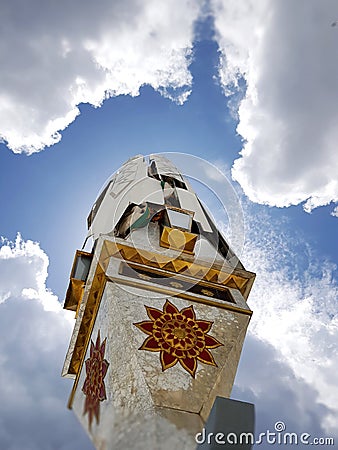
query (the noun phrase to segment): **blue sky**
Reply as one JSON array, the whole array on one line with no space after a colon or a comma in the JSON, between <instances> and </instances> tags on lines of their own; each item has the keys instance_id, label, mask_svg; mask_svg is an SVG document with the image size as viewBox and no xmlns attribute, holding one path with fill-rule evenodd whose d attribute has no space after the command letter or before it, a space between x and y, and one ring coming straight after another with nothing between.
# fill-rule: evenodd
<instances>
[{"instance_id":1,"label":"blue sky","mask_svg":"<svg viewBox=\"0 0 338 450\"><path fill-rule=\"evenodd\" d=\"M336 17L335 3L324 0L319 9L316 2L277 2L269 8L263 0L254 5L248 0L226 3L217 0L210 2L211 17L206 17L198 3L170 1L159 15L155 3L130 1L133 13L129 13L121 3L102 2L107 18L93 12L91 32L82 26L89 22L90 6L86 2L72 29L66 18L60 30L52 19L56 5L46 5L41 9L33 2L31 14L34 27L24 25L14 40L17 24L26 23L27 11L18 12L17 5L0 6L8 19L3 32L7 46L0 50L9 63L0 70L2 108L0 104L0 155L2 208L0 234L3 238L0 254L0 302L3 343L0 347L3 403L0 414L4 428L0 428L1 448L9 448L50 449L92 448L66 407L70 383L58 378L73 322L58 308L64 297L74 252L85 240L87 215L103 183L128 158L138 153L178 152L202 158L222 169L230 179L233 166L233 186L242 202L246 231L242 259L247 268L258 273L249 304L254 312L234 388L234 398L256 403L258 431L272 430L276 420L284 420L288 429L320 436L332 436L338 414L335 375L337 367L337 238L338 164L336 152L337 86L338 65L334 58L338 38L337 29L330 26ZM201 190L201 194L218 221L226 222L213 197ZM76 12L59 9L56 21ZM67 115L78 104L79 114L73 122ZM63 128L61 139L53 145L51 135ZM43 413L46 435L37 430ZM63 425L64 434L55 429L55 423ZM91 65L95 57L103 71ZM107 89L112 97L101 102ZM57 44L64 50L60 62ZM181 94L192 90L186 100ZM15 241L18 232L23 239ZM16 429L15 435L5 431Z\"/></svg>"}]
</instances>

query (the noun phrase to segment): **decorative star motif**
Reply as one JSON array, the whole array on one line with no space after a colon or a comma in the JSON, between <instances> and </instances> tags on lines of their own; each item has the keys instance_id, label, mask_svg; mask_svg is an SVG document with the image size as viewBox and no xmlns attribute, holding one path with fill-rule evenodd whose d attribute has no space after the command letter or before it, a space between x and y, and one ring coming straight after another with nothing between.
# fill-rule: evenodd
<instances>
[{"instance_id":1,"label":"decorative star motif","mask_svg":"<svg viewBox=\"0 0 338 450\"><path fill-rule=\"evenodd\" d=\"M145 321L133 324L148 336L142 345L139 349L154 352L160 352L160 359L162 366L162 371L174 366L177 362L194 377L197 367L197 361L218 367L209 349L213 349L223 345L215 338L207 334L211 329L213 322L204 320L197 320L193 306L186 307L179 311L176 306L167 300L162 311L152 307L145 306L150 321Z\"/></svg>"},{"instance_id":2,"label":"decorative star motif","mask_svg":"<svg viewBox=\"0 0 338 450\"><path fill-rule=\"evenodd\" d=\"M93 417L95 417L98 425L100 417L100 403L107 398L104 380L108 369L109 363L104 357L106 342L106 337L102 343L100 343L100 332L99 330L95 346L91 339L90 356L85 362L86 370L86 378L82 390L86 397L84 407L83 416L88 412L89 426L89 430L91 428Z\"/></svg>"}]
</instances>

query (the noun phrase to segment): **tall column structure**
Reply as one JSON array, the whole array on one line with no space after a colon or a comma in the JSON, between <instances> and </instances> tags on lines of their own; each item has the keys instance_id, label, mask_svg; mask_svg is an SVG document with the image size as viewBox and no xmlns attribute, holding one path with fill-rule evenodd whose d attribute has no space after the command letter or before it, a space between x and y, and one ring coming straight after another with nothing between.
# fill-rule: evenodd
<instances>
[{"instance_id":1,"label":"tall column structure","mask_svg":"<svg viewBox=\"0 0 338 450\"><path fill-rule=\"evenodd\" d=\"M246 270L232 251L187 181L170 161L159 155L152 155L148 158L139 155L130 159L111 178L97 199L88 217L88 235L94 239L92 252L76 251L65 301L64 308L75 312L76 320L62 372L63 376L73 378L74 382L68 405L75 413L98 450L153 449L192 449L196 447L195 434L201 431L217 396L229 397L233 384L247 327L252 313L246 302L256 274Z\"/></svg>"}]
</instances>

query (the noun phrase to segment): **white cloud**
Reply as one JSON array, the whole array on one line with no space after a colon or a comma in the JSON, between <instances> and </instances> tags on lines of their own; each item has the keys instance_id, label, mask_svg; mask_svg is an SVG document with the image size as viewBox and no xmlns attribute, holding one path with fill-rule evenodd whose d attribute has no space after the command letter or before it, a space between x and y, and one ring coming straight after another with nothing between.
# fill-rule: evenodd
<instances>
[{"instance_id":1,"label":"white cloud","mask_svg":"<svg viewBox=\"0 0 338 450\"><path fill-rule=\"evenodd\" d=\"M245 139L241 157L235 161L232 171L233 176L241 185L249 199L258 203L281 207L304 203L304 209L309 212L316 207L338 201L338 155L336 148L338 137L338 117L337 98L338 61L336 57L338 30L331 26L337 11L335 0L296 2L289 0L278 0L274 2L249 0L237 1L212 0L219 45L221 50L221 62L220 75L226 94L237 90L239 80L244 77L247 85L246 95L240 103L238 111L239 122L237 131Z\"/></svg>"},{"instance_id":2,"label":"white cloud","mask_svg":"<svg viewBox=\"0 0 338 450\"><path fill-rule=\"evenodd\" d=\"M331 213L332 216L334 217L338 217L338 206L336 207L335 207Z\"/></svg>"},{"instance_id":3,"label":"white cloud","mask_svg":"<svg viewBox=\"0 0 338 450\"><path fill-rule=\"evenodd\" d=\"M256 438L263 432L275 432L275 423L282 421L285 425L285 433L297 433L299 438L304 433L310 434L309 442L318 437L337 438L336 429L327 432L323 425L323 418L336 413L320 402L317 390L303 379L295 374L286 360L281 360L279 352L270 344L249 332L245 340L242 357L239 365L234 388L232 392L232 398L253 403L255 407L255 426ZM253 448L266 450L271 449L271 442L269 445L265 437L262 444L258 445ZM309 448L299 443L296 448Z\"/></svg>"},{"instance_id":4,"label":"white cloud","mask_svg":"<svg viewBox=\"0 0 338 450\"><path fill-rule=\"evenodd\" d=\"M261 214L257 213L246 215L249 220L247 240L241 262L249 269L258 273L249 299L249 303L254 312L249 329L253 336L270 344L275 350L275 357L280 363L293 371L298 380L303 380L316 394L312 400L325 406L327 412L318 416L322 427L328 432L333 433L336 429L336 418L338 414L338 391L336 379L338 368L338 310L337 306L338 290L338 282L332 277L335 267L329 261L320 261L311 248L301 237L287 231L288 223L277 224L268 214ZM274 374L270 366L270 376L278 378L279 374ZM263 389L264 384L257 382L255 384ZM304 399L304 411L309 406ZM262 374L264 380L266 374Z\"/></svg>"},{"instance_id":5,"label":"white cloud","mask_svg":"<svg viewBox=\"0 0 338 450\"><path fill-rule=\"evenodd\" d=\"M141 85L148 84L166 96L180 103L184 102L189 94L192 78L188 69L191 54L194 22L199 13L199 2L188 0L172 0L159 4L154 0L103 1L96 3L85 1L38 2L34 0L27 7L16 0L1 5L0 55L2 63L0 74L0 136L14 152L34 153L61 140L60 131L66 128L79 113L77 106L81 102L99 106L105 98L120 95L138 95Z\"/></svg>"},{"instance_id":6,"label":"white cloud","mask_svg":"<svg viewBox=\"0 0 338 450\"><path fill-rule=\"evenodd\" d=\"M47 277L47 272L49 261L47 256L36 242L29 241L23 241L19 233L14 243L9 241L1 237L0 258L0 304L11 297L19 297L38 300L46 311L61 311L62 308L57 298L51 291L46 288L45 284ZM18 278L18 271L20 275Z\"/></svg>"},{"instance_id":7,"label":"white cloud","mask_svg":"<svg viewBox=\"0 0 338 450\"><path fill-rule=\"evenodd\" d=\"M63 361L70 337L72 326L56 297L46 287L48 258L36 242L24 241L18 235L15 244L3 239L0 249L0 281L2 302L0 306L0 415L1 419L0 430L0 447L4 449L51 450L57 448L61 450L73 450L77 448L91 450L92 446L71 412L66 409L67 400L71 387L60 375Z\"/></svg>"}]
</instances>

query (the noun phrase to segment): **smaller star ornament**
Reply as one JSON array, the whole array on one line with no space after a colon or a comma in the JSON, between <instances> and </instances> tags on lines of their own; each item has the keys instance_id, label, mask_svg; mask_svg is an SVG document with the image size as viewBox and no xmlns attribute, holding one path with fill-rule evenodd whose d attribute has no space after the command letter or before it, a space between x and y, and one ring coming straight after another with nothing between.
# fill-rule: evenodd
<instances>
[{"instance_id":1,"label":"smaller star ornament","mask_svg":"<svg viewBox=\"0 0 338 450\"><path fill-rule=\"evenodd\" d=\"M100 417L100 402L106 400L106 392L104 380L109 366L108 361L104 357L106 342L106 337L102 343L100 342L100 332L99 330L95 346L91 339L90 356L85 362L86 372L86 378L82 390L86 397L84 407L83 416L88 412L89 430L91 427L94 416L98 425Z\"/></svg>"},{"instance_id":2,"label":"smaller star ornament","mask_svg":"<svg viewBox=\"0 0 338 450\"><path fill-rule=\"evenodd\" d=\"M213 349L223 345L215 338L207 334L211 329L213 321L197 320L193 306L186 307L179 311L176 306L167 300L162 311L152 307L145 306L150 321L145 321L133 324L148 336L142 345L139 349L154 352L160 352L160 359L162 366L162 371L174 366L178 361L185 370L194 378L197 367L197 361L218 367L209 349Z\"/></svg>"}]
</instances>

